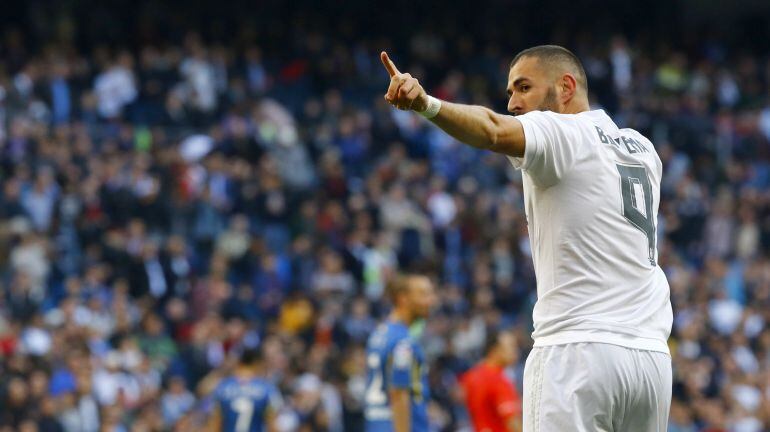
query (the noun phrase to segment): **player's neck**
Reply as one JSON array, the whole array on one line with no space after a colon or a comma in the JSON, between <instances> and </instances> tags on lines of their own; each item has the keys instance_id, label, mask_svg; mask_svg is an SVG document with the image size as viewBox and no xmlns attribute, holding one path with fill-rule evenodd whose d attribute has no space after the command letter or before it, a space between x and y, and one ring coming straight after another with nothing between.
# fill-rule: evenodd
<instances>
[{"instance_id":1,"label":"player's neck","mask_svg":"<svg viewBox=\"0 0 770 432\"><path fill-rule=\"evenodd\" d=\"M485 363L489 366L496 368L503 368L504 366L503 362L499 361L498 359L493 356L489 356L484 359Z\"/></svg>"},{"instance_id":2,"label":"player's neck","mask_svg":"<svg viewBox=\"0 0 770 432\"><path fill-rule=\"evenodd\" d=\"M581 112L590 111L590 105L587 99L583 97L573 97L562 109L561 114L576 114Z\"/></svg>"},{"instance_id":3,"label":"player's neck","mask_svg":"<svg viewBox=\"0 0 770 432\"><path fill-rule=\"evenodd\" d=\"M254 377L257 375L257 371L252 367L237 366L233 372L236 376L244 378L249 378Z\"/></svg>"},{"instance_id":4,"label":"player's neck","mask_svg":"<svg viewBox=\"0 0 770 432\"><path fill-rule=\"evenodd\" d=\"M400 322L407 326L411 325L413 320L410 314L406 311L396 308L391 312L389 319L392 321Z\"/></svg>"}]
</instances>

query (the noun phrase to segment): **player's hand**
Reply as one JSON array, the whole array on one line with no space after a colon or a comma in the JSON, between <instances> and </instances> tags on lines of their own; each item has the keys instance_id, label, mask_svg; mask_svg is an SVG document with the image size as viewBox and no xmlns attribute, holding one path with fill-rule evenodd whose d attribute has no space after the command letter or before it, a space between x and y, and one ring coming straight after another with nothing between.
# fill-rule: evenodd
<instances>
[{"instance_id":1,"label":"player's hand","mask_svg":"<svg viewBox=\"0 0 770 432\"><path fill-rule=\"evenodd\" d=\"M416 78L412 77L409 73L400 73L393 62L389 58L386 52L382 51L380 56L382 62L390 77L390 84L384 98L392 105L399 109L404 110L425 111L428 106L428 95Z\"/></svg>"}]
</instances>

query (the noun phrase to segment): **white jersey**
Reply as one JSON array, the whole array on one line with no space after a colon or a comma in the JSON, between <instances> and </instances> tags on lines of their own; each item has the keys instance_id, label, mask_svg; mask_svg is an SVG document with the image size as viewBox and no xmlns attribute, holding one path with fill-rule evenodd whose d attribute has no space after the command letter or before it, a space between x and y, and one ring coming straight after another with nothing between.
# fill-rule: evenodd
<instances>
[{"instance_id":1,"label":"white jersey","mask_svg":"<svg viewBox=\"0 0 770 432\"><path fill-rule=\"evenodd\" d=\"M517 117L522 123L526 141L525 155L521 158L508 157L514 166L522 170L525 207L537 284L538 299L534 308L534 346L544 346L580 342L605 342L633 348L669 353L667 343L673 320L669 286L664 273L657 264L657 222L662 164L651 142L635 130L618 128L603 109L573 114L534 111Z\"/></svg>"}]
</instances>

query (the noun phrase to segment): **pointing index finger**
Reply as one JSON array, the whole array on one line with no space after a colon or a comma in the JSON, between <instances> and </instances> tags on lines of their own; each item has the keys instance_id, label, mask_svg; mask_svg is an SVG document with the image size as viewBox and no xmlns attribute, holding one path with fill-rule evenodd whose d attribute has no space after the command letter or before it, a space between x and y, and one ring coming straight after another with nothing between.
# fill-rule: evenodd
<instances>
[{"instance_id":1,"label":"pointing index finger","mask_svg":"<svg viewBox=\"0 0 770 432\"><path fill-rule=\"evenodd\" d=\"M389 58L386 52L382 50L381 55L381 60L384 66L388 72L390 77L392 77L399 73L399 72L395 65Z\"/></svg>"}]
</instances>

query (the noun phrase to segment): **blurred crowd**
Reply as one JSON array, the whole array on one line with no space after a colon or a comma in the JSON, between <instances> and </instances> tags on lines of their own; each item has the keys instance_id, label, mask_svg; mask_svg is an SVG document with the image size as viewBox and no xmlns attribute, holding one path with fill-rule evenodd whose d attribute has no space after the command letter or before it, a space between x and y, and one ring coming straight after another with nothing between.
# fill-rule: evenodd
<instances>
[{"instance_id":1,"label":"blurred crowd","mask_svg":"<svg viewBox=\"0 0 770 432\"><path fill-rule=\"evenodd\" d=\"M531 314L536 286L523 207L521 177L502 156L475 150L456 142L418 116L390 108L382 98L388 80L377 55L384 48L437 98L504 109L508 63L520 47L477 38L454 30L418 29L394 43L347 22L334 32L296 26L281 50L263 49L264 34L248 26L231 29L232 39L218 40L193 31L158 41L124 44L77 43L75 22L62 20L49 41L40 45L29 31L7 28L0 39L0 431L196 431L211 408L210 389L231 370L243 347L261 347L269 377L279 385L285 401L278 418L281 431L361 431L365 374L364 341L389 308L382 296L385 280L400 269L419 269L437 280L440 303L422 333L430 367L430 417L435 431L468 430L468 420L457 390L457 376L480 358L485 333L491 328L512 328L517 333L522 362L509 371L519 388L524 359L531 346ZM549 40L572 48L585 64L593 107L606 109L621 127L634 127L652 140L665 165L659 219L660 265L669 277L675 320L670 345L675 368L670 432L770 431L770 52L749 52L709 39L684 49L618 33L606 38L558 32Z\"/></svg>"}]
</instances>

